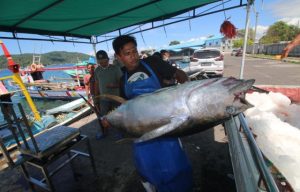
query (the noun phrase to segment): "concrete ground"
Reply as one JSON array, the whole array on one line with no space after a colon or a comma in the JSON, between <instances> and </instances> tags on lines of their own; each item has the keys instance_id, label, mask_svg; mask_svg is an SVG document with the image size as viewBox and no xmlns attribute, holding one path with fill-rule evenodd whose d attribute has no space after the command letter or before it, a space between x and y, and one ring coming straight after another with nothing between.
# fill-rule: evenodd
<instances>
[{"instance_id":1,"label":"concrete ground","mask_svg":"<svg viewBox=\"0 0 300 192\"><path fill-rule=\"evenodd\" d=\"M57 174L53 176L53 182L57 191L66 192L84 191L89 192L139 192L144 191L133 164L131 142L116 143L115 134L113 130L110 131L108 136L101 140L96 140L95 135L98 124L95 114L92 114L71 125L73 127L79 128L82 133L89 136L96 164L97 171L99 176L95 177L92 171L89 161L82 158L74 159L75 171L79 176L76 182L69 165L64 168ZM204 132L182 138L184 148L187 153L192 165L193 171L194 191L220 192L227 191L235 191L235 182L231 179L232 171L226 137L222 126L218 126ZM30 191L26 182L23 177L20 168L2 171L0 173L0 191L4 192L15 191L13 192Z\"/></svg>"}]
</instances>

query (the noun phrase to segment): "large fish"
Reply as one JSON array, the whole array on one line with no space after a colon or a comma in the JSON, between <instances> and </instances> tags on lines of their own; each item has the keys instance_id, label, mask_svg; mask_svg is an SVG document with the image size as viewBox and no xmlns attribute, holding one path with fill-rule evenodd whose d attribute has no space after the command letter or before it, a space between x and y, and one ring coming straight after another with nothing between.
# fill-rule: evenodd
<instances>
[{"instance_id":1,"label":"large fish","mask_svg":"<svg viewBox=\"0 0 300 192\"><path fill-rule=\"evenodd\" d=\"M253 106L245 100L245 93L254 84L254 80L241 80L231 77L227 78L216 78L204 80L187 82L176 86L161 89L152 93L142 95L135 98L124 103L105 117L111 125L128 133L138 138L136 142L146 141L161 136L181 136L203 131L223 122L230 117L230 114L235 115Z\"/></svg>"}]
</instances>

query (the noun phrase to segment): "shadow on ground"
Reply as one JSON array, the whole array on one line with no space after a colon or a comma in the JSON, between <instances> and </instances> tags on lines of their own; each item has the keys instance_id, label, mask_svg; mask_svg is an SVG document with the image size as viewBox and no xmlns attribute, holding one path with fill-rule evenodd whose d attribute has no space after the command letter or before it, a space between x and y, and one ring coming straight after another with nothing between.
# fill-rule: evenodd
<instances>
[{"instance_id":1,"label":"shadow on ground","mask_svg":"<svg viewBox=\"0 0 300 192\"><path fill-rule=\"evenodd\" d=\"M90 116L81 120L80 127L82 134L89 136L97 168L98 178L94 175L91 167L90 161L83 158L74 159L75 170L76 180L69 164L52 177L56 191L67 192L77 192L81 191L90 192L139 192L144 191L134 167L133 163L131 146L131 142L124 142L117 145L114 131L110 131L109 135L104 139L96 141L95 136L98 123L95 119L91 120L86 118L95 118ZM209 192L230 192L235 191L235 182L227 176L232 174L232 170L226 137L222 125L204 132L182 138L183 145L190 159L193 169L194 191ZM22 191L30 191L26 182L23 177L20 169L16 168L13 170L0 171L0 178L1 192L6 192L11 191L15 192ZM43 191L38 189L36 191Z\"/></svg>"}]
</instances>

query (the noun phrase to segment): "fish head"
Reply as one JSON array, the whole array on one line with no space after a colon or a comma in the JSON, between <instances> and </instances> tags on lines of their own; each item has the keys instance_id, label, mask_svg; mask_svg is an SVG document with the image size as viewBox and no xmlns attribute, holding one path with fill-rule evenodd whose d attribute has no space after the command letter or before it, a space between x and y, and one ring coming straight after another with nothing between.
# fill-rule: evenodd
<instances>
[{"instance_id":1,"label":"fish head","mask_svg":"<svg viewBox=\"0 0 300 192\"><path fill-rule=\"evenodd\" d=\"M226 108L226 112L230 114L237 114L246 110L249 108L253 107L253 105L246 100L245 97L245 96L247 92L253 85L255 81L254 79L245 80L241 79L233 79L235 80L229 79L231 82L232 83L228 83L229 89L229 93L233 98L233 103L229 106Z\"/></svg>"}]
</instances>

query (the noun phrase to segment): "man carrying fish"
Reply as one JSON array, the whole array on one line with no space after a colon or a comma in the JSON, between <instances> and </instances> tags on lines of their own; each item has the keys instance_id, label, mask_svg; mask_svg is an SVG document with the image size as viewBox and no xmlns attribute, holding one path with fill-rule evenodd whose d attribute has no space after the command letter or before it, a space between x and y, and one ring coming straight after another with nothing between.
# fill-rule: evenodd
<instances>
[{"instance_id":1,"label":"man carrying fish","mask_svg":"<svg viewBox=\"0 0 300 192\"><path fill-rule=\"evenodd\" d=\"M166 137L162 138L156 138L149 141L137 143L133 143L134 156L135 164L138 172L143 179L143 185L147 191L179 191L177 192L192 191L192 172L190 164L186 155L181 146L179 139L175 137ZM120 91L123 97L130 100L140 95L153 92L163 87L164 80L175 78L180 83L188 82L188 77L183 71L171 66L171 65L156 57L151 57L141 60L139 58L137 47L137 43L134 37L125 35L116 38L113 42L113 47L118 60L124 64L123 73L123 77L121 78Z\"/></svg>"},{"instance_id":2,"label":"man carrying fish","mask_svg":"<svg viewBox=\"0 0 300 192\"><path fill-rule=\"evenodd\" d=\"M245 100L245 94L251 88L254 83L253 79L247 80L230 77L209 79L197 81L192 81L184 83L187 79L186 75L180 70L174 69L157 57L158 60L150 57L139 61L135 38L128 36L120 36L113 42L113 46L119 61L123 63L125 67L123 73L121 87L123 94L128 100L116 109L108 114L103 118L102 123L117 128L134 137L138 137L133 145L136 168L141 176L155 187L159 191L191 191L192 182L191 169L187 158L182 150L176 137L197 133L213 127L242 112L253 106ZM169 78L170 71L181 84L167 88L161 89L164 78ZM157 62L163 68L156 66Z\"/></svg>"}]
</instances>

